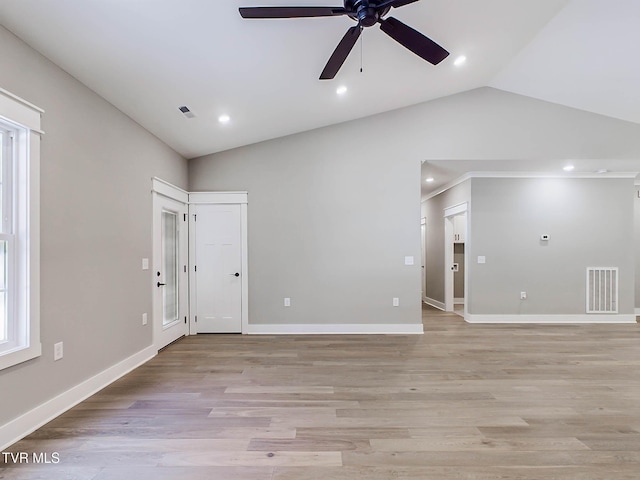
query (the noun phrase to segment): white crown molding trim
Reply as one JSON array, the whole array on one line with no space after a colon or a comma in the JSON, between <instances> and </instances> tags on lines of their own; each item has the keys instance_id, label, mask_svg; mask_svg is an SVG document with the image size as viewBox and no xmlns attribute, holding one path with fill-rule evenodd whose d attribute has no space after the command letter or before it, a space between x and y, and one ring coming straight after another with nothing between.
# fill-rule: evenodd
<instances>
[{"instance_id":1,"label":"white crown molding trim","mask_svg":"<svg viewBox=\"0 0 640 480\"><path fill-rule=\"evenodd\" d=\"M519 315L515 314L499 315L473 314L466 314L465 319L468 323L519 324L517 323L544 324L611 324L636 323L635 314L616 314L612 315L600 314L578 314L574 315L570 314L562 315Z\"/></svg>"},{"instance_id":2,"label":"white crown molding trim","mask_svg":"<svg viewBox=\"0 0 640 480\"><path fill-rule=\"evenodd\" d=\"M563 178L567 179L576 178L637 178L639 172L612 172L598 173L594 172L574 173L550 173L528 172L469 172L444 185L433 192L425 196L420 202L423 203L472 178ZM637 179L634 184L640 186L640 179Z\"/></svg>"},{"instance_id":3,"label":"white crown molding trim","mask_svg":"<svg viewBox=\"0 0 640 480\"><path fill-rule=\"evenodd\" d=\"M529 172L493 172L488 171L484 172L470 172L466 174L471 178L550 178L573 179L596 178L636 178L639 172L607 172L603 173L589 172L565 172L551 173Z\"/></svg>"},{"instance_id":4,"label":"white crown molding trim","mask_svg":"<svg viewBox=\"0 0 640 480\"><path fill-rule=\"evenodd\" d=\"M466 201L461 203L451 206L443 208L443 217L449 217L461 214L468 211L468 206L469 202Z\"/></svg>"},{"instance_id":5,"label":"white crown molding trim","mask_svg":"<svg viewBox=\"0 0 640 480\"><path fill-rule=\"evenodd\" d=\"M152 191L156 193L185 204L188 204L189 200L189 193L186 191L168 182L156 177L152 177Z\"/></svg>"},{"instance_id":6,"label":"white crown molding trim","mask_svg":"<svg viewBox=\"0 0 640 480\"><path fill-rule=\"evenodd\" d=\"M445 310L445 306L444 303L425 296L424 298L423 296L423 302L433 307L443 311Z\"/></svg>"},{"instance_id":7,"label":"white crown molding trim","mask_svg":"<svg viewBox=\"0 0 640 480\"><path fill-rule=\"evenodd\" d=\"M41 117L44 112L44 110L17 96L1 88L0 89L0 111L3 113L0 119L4 119L10 123L30 130L40 135L45 135L41 128Z\"/></svg>"},{"instance_id":8,"label":"white crown molding trim","mask_svg":"<svg viewBox=\"0 0 640 480\"><path fill-rule=\"evenodd\" d=\"M441 194L457 185L458 185L471 178L470 174L467 173L460 177L444 185L433 192L424 197L421 203L427 201L436 196Z\"/></svg>"},{"instance_id":9,"label":"white crown molding trim","mask_svg":"<svg viewBox=\"0 0 640 480\"><path fill-rule=\"evenodd\" d=\"M14 94L2 88L0 88L0 93L36 111L40 113L44 113L46 111L41 108Z\"/></svg>"},{"instance_id":10,"label":"white crown molding trim","mask_svg":"<svg viewBox=\"0 0 640 480\"><path fill-rule=\"evenodd\" d=\"M88 379L0 427L0 451L4 451L8 447L31 433L76 405L154 357L158 352L150 346Z\"/></svg>"},{"instance_id":11,"label":"white crown molding trim","mask_svg":"<svg viewBox=\"0 0 640 480\"><path fill-rule=\"evenodd\" d=\"M248 325L248 334L261 335L295 335L318 334L424 334L422 323L418 324L252 324Z\"/></svg>"},{"instance_id":12,"label":"white crown molding trim","mask_svg":"<svg viewBox=\"0 0 640 480\"><path fill-rule=\"evenodd\" d=\"M248 192L244 191L232 191L228 192L189 192L189 204L244 204L248 203Z\"/></svg>"}]
</instances>

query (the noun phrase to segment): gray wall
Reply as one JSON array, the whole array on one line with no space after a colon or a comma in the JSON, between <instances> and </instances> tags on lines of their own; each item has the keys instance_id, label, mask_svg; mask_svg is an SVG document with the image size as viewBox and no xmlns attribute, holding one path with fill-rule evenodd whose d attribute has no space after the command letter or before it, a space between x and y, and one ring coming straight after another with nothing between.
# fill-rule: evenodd
<instances>
[{"instance_id":1,"label":"gray wall","mask_svg":"<svg viewBox=\"0 0 640 480\"><path fill-rule=\"evenodd\" d=\"M391 148L383 141L374 141L383 137L384 127L371 131L360 129L357 122L286 137L190 161L190 190L247 190L249 194L248 216L249 268L249 320L251 324L306 323L310 324L363 323L420 323L420 161ZM404 256L414 256L415 265L404 266ZM290 297L292 307L283 307L283 297ZM392 307L392 297L400 297L400 307Z\"/></svg>"},{"instance_id":2,"label":"gray wall","mask_svg":"<svg viewBox=\"0 0 640 480\"><path fill-rule=\"evenodd\" d=\"M191 190L249 190L249 225L250 323L382 323L419 321L417 299L421 288L418 270L401 265L404 254L419 258L418 182L420 160L475 159L598 158L640 158L640 125L488 88L483 88L350 122L191 160L189 169ZM437 278L427 277L427 296L443 301L443 288ZM442 275L437 254L427 260L428 275ZM399 296L403 306L399 309L388 308L391 296ZM286 310L281 306L284 296L290 296L295 307Z\"/></svg>"},{"instance_id":3,"label":"gray wall","mask_svg":"<svg viewBox=\"0 0 640 480\"><path fill-rule=\"evenodd\" d=\"M422 217L426 218L426 261L425 265L426 275L426 286L425 295L429 301L444 303L444 270L445 266L444 239L444 209L470 201L471 189L471 183L469 179L422 203Z\"/></svg>"},{"instance_id":4,"label":"gray wall","mask_svg":"<svg viewBox=\"0 0 640 480\"><path fill-rule=\"evenodd\" d=\"M585 314L585 267L619 267L619 314L633 313L635 291L634 244L633 179L487 178L472 178L471 183L471 197L469 259L469 296L467 305L470 314ZM478 264L476 260L479 255L486 256L486 264ZM551 235L547 243L540 240L541 233ZM527 291L528 300L520 300L520 291Z\"/></svg>"},{"instance_id":5,"label":"gray wall","mask_svg":"<svg viewBox=\"0 0 640 480\"><path fill-rule=\"evenodd\" d=\"M152 341L151 325L141 326L141 313L151 311L150 271L141 271L141 259L152 255L150 178L155 175L183 187L187 187L187 165L184 159L119 111L0 26L0 86L46 110L41 124L45 132L41 152L41 329L43 352L41 357L0 372L0 390L2 394L1 425L150 345ZM53 363L53 343L64 341L64 359Z\"/></svg>"}]
</instances>

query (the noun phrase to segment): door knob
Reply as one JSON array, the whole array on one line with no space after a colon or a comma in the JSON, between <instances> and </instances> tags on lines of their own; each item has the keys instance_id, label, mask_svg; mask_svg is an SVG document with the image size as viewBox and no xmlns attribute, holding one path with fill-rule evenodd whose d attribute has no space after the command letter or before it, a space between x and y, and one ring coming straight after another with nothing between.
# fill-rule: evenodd
<instances>
[{"instance_id":1,"label":"door knob","mask_svg":"<svg viewBox=\"0 0 640 480\"><path fill-rule=\"evenodd\" d=\"M165 283L157 282L157 287L165 286L166 285Z\"/></svg>"},{"instance_id":2,"label":"door knob","mask_svg":"<svg viewBox=\"0 0 640 480\"><path fill-rule=\"evenodd\" d=\"M239 277L240 275L240 274L236 272L235 274L229 274L232 276Z\"/></svg>"}]
</instances>

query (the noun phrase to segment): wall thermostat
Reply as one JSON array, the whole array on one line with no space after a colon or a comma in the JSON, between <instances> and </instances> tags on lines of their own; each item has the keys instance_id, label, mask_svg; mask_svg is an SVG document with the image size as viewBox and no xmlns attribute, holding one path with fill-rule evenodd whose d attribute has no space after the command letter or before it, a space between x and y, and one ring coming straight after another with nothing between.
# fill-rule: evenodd
<instances>
[{"instance_id":1,"label":"wall thermostat","mask_svg":"<svg viewBox=\"0 0 640 480\"><path fill-rule=\"evenodd\" d=\"M542 234L540 237L541 240L544 241L548 241L550 237L548 234Z\"/></svg>"}]
</instances>

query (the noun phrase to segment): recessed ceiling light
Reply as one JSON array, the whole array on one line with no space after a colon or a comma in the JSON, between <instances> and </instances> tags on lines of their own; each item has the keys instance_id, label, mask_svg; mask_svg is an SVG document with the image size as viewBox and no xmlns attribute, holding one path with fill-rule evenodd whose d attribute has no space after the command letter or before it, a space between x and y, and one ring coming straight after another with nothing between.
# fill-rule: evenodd
<instances>
[{"instance_id":1,"label":"recessed ceiling light","mask_svg":"<svg viewBox=\"0 0 640 480\"><path fill-rule=\"evenodd\" d=\"M347 87L343 85L337 88L336 93L339 95L344 95L347 91Z\"/></svg>"},{"instance_id":2,"label":"recessed ceiling light","mask_svg":"<svg viewBox=\"0 0 640 480\"><path fill-rule=\"evenodd\" d=\"M218 121L223 124L225 124L229 122L230 120L230 116L225 114L218 116Z\"/></svg>"},{"instance_id":3,"label":"recessed ceiling light","mask_svg":"<svg viewBox=\"0 0 640 480\"><path fill-rule=\"evenodd\" d=\"M434 180L434 178L432 177L427 177L425 181L429 183L433 182Z\"/></svg>"},{"instance_id":4,"label":"recessed ceiling light","mask_svg":"<svg viewBox=\"0 0 640 480\"><path fill-rule=\"evenodd\" d=\"M462 66L466 61L466 56L462 55L460 56L459 56L455 59L454 64L456 66Z\"/></svg>"},{"instance_id":5,"label":"recessed ceiling light","mask_svg":"<svg viewBox=\"0 0 640 480\"><path fill-rule=\"evenodd\" d=\"M564 167L563 166L563 170L569 172L573 170L574 170L575 167L572 165L568 165Z\"/></svg>"}]
</instances>

